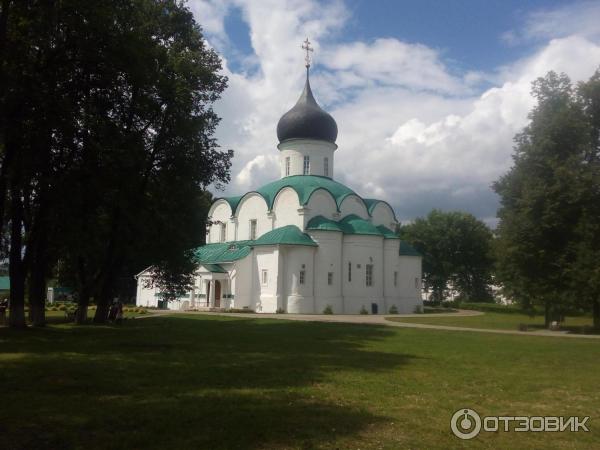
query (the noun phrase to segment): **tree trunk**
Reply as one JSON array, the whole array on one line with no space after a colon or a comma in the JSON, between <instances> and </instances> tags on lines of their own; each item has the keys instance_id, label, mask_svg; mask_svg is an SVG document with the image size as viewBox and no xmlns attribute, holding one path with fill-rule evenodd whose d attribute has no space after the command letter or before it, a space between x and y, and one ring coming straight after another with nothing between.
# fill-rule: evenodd
<instances>
[{"instance_id":1,"label":"tree trunk","mask_svg":"<svg viewBox=\"0 0 600 450\"><path fill-rule=\"evenodd\" d=\"M11 230L9 260L9 272L11 288L10 293L10 307L9 326L15 328L26 328L26 324L24 310L25 281L25 276L24 265L22 259L22 221L23 207L19 189L12 182L11 197Z\"/></svg>"},{"instance_id":2,"label":"tree trunk","mask_svg":"<svg viewBox=\"0 0 600 450\"><path fill-rule=\"evenodd\" d=\"M107 322L108 314L110 303L110 299L100 294L97 301L97 306L93 321L94 323L99 324L103 324Z\"/></svg>"},{"instance_id":3,"label":"tree trunk","mask_svg":"<svg viewBox=\"0 0 600 450\"><path fill-rule=\"evenodd\" d=\"M86 288L82 288L79 293L78 306L75 318L75 322L80 325L86 324L87 320L88 309L90 297L89 292Z\"/></svg>"},{"instance_id":4,"label":"tree trunk","mask_svg":"<svg viewBox=\"0 0 600 450\"><path fill-rule=\"evenodd\" d=\"M34 327L42 327L46 325L45 306L44 304L30 304L29 309L30 307L30 319Z\"/></svg>"},{"instance_id":5,"label":"tree trunk","mask_svg":"<svg viewBox=\"0 0 600 450\"><path fill-rule=\"evenodd\" d=\"M47 287L45 275L45 267L37 267L34 265L30 274L29 293L29 299L30 319L33 325L37 327L46 325L45 309L46 291Z\"/></svg>"},{"instance_id":6,"label":"tree trunk","mask_svg":"<svg viewBox=\"0 0 600 450\"><path fill-rule=\"evenodd\" d=\"M600 329L600 298L597 298L593 303L592 311L593 315L593 325L595 329Z\"/></svg>"}]
</instances>

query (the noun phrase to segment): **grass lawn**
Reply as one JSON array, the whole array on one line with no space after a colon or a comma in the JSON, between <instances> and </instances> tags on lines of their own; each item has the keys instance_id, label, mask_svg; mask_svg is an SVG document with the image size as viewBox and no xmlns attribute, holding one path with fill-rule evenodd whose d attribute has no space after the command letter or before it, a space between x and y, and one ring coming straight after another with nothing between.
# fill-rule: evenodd
<instances>
[{"instance_id":1,"label":"grass lawn","mask_svg":"<svg viewBox=\"0 0 600 450\"><path fill-rule=\"evenodd\" d=\"M520 324L526 324L529 330L544 329L544 317L540 316L530 317L524 314L508 313L489 313L487 312L482 315L472 316L457 316L450 314L446 317L386 317L387 320L403 322L463 327L511 330L518 330ZM561 326L561 329L577 333L583 331L584 327L592 327L592 317L580 316L582 317L567 317L565 321Z\"/></svg>"},{"instance_id":2,"label":"grass lawn","mask_svg":"<svg viewBox=\"0 0 600 450\"><path fill-rule=\"evenodd\" d=\"M46 329L18 331L0 328L0 449L40 449L129 449L152 448L183 449L230 449L333 448L345 449L452 448L600 448L600 341L407 329L379 326L286 321L193 315L128 320L122 327L54 325ZM457 408L471 407L483 415L590 415L590 433L482 433L472 441L461 441L451 434L448 421Z\"/></svg>"}]
</instances>

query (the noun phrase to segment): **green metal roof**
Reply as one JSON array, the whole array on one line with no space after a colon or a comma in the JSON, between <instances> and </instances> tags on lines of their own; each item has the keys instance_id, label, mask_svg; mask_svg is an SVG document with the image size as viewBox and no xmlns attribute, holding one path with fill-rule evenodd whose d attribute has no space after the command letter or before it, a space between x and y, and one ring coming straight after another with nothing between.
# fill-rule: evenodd
<instances>
[{"instance_id":1,"label":"green metal roof","mask_svg":"<svg viewBox=\"0 0 600 450\"><path fill-rule=\"evenodd\" d=\"M219 198L228 202L231 208L232 212L234 215L240 202L243 196L234 196L232 197L225 197ZM218 200L220 199L214 199L216 200L214 201Z\"/></svg>"},{"instance_id":2,"label":"green metal roof","mask_svg":"<svg viewBox=\"0 0 600 450\"><path fill-rule=\"evenodd\" d=\"M366 235L371 235L382 236L380 230L367 220L363 219L356 215L352 214L345 217L339 222L339 224L345 234Z\"/></svg>"},{"instance_id":3,"label":"green metal roof","mask_svg":"<svg viewBox=\"0 0 600 450\"><path fill-rule=\"evenodd\" d=\"M356 195L360 198L354 191L342 184L324 176L308 175L293 175L277 180L263 186L255 191L248 192L245 196L251 193L256 193L262 196L265 200L268 206L268 210L272 210L275 198L281 189L289 187L295 190L298 196L301 205L306 205L314 192L320 189L325 190L330 193L335 200L338 210L343 200L349 195ZM234 216L243 196L236 197L227 197L214 200L216 201L221 199L228 202Z\"/></svg>"},{"instance_id":4,"label":"green metal roof","mask_svg":"<svg viewBox=\"0 0 600 450\"><path fill-rule=\"evenodd\" d=\"M253 241L237 241L235 242L231 242L207 244L203 246L199 247L195 250L195 256L198 262L202 264L218 264L226 262L231 262L246 257L251 251L250 243Z\"/></svg>"},{"instance_id":5,"label":"green metal roof","mask_svg":"<svg viewBox=\"0 0 600 450\"><path fill-rule=\"evenodd\" d=\"M311 219L307 225L307 230L332 231L341 231L346 234L375 235L382 236L387 239L401 239L392 231L383 225L376 226L372 225L369 221L361 218L355 215L349 215L339 222L329 219L328 219L320 215Z\"/></svg>"},{"instance_id":6,"label":"green metal roof","mask_svg":"<svg viewBox=\"0 0 600 450\"><path fill-rule=\"evenodd\" d=\"M367 207L369 214L371 214L374 208L380 201L376 199L363 199Z\"/></svg>"},{"instance_id":7,"label":"green metal roof","mask_svg":"<svg viewBox=\"0 0 600 450\"><path fill-rule=\"evenodd\" d=\"M377 205L377 204L382 203L388 206L391 210L395 220L397 221L394 210L391 206L390 204L385 201L377 199L363 199L364 203L366 204L369 215L372 215L373 211Z\"/></svg>"},{"instance_id":8,"label":"green metal roof","mask_svg":"<svg viewBox=\"0 0 600 450\"><path fill-rule=\"evenodd\" d=\"M309 230L332 231L342 232L342 229L338 223L334 220L328 219L321 215L312 218L308 223L306 229Z\"/></svg>"},{"instance_id":9,"label":"green metal roof","mask_svg":"<svg viewBox=\"0 0 600 450\"><path fill-rule=\"evenodd\" d=\"M263 235L254 241L253 245L257 246L262 245L274 245L278 244L289 245L294 245L317 246L310 236L302 232L296 225L287 225L273 230Z\"/></svg>"},{"instance_id":10,"label":"green metal roof","mask_svg":"<svg viewBox=\"0 0 600 450\"><path fill-rule=\"evenodd\" d=\"M254 241L249 240L207 244L194 250L196 260L212 272L223 273L227 272L219 264L231 262L241 259L249 255L253 246L282 244L287 245L298 245L317 246L310 236L304 233L297 227L293 225L289 225L283 227L277 228L263 235Z\"/></svg>"},{"instance_id":11,"label":"green metal roof","mask_svg":"<svg viewBox=\"0 0 600 450\"><path fill-rule=\"evenodd\" d=\"M402 240L400 243L400 247L399 254L403 256L422 256L414 247L407 242Z\"/></svg>"},{"instance_id":12,"label":"green metal roof","mask_svg":"<svg viewBox=\"0 0 600 450\"><path fill-rule=\"evenodd\" d=\"M201 265L206 268L209 272L216 273L227 273L227 271L221 266L217 264L216 264L205 263Z\"/></svg>"},{"instance_id":13,"label":"green metal roof","mask_svg":"<svg viewBox=\"0 0 600 450\"><path fill-rule=\"evenodd\" d=\"M383 225L380 225L376 227L384 237L384 238L389 239L400 239L393 231Z\"/></svg>"},{"instance_id":14,"label":"green metal roof","mask_svg":"<svg viewBox=\"0 0 600 450\"><path fill-rule=\"evenodd\" d=\"M10 290L10 277L6 276L1 276L0 279L0 290Z\"/></svg>"}]
</instances>

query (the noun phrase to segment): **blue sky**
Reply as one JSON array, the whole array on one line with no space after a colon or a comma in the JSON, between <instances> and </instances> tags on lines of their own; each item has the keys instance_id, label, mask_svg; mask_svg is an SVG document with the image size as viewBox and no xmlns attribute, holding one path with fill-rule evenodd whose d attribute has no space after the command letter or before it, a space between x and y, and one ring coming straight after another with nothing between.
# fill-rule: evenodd
<instances>
[{"instance_id":1,"label":"blue sky","mask_svg":"<svg viewBox=\"0 0 600 450\"><path fill-rule=\"evenodd\" d=\"M562 3L557 1L462 0L446 1L435 0L405 1L384 0L374 1L357 0L348 2L355 19L351 23L351 37L366 40L374 39L381 36L389 36L412 42L418 42L434 48L440 49L444 57L463 69L488 70L510 62L516 58L525 55L529 46L509 46L500 38L506 31L519 27L524 16L541 8L551 8Z\"/></svg>"},{"instance_id":2,"label":"blue sky","mask_svg":"<svg viewBox=\"0 0 600 450\"><path fill-rule=\"evenodd\" d=\"M229 89L215 107L223 119L217 135L222 146L236 151L230 186L216 195L243 193L273 179L277 172L276 125L280 116L293 105L302 88L303 66L301 42L308 35L315 46L312 83L318 102L334 116L340 129L334 177L366 197L379 197L391 203L403 222L425 214L433 208L466 210L493 225L498 202L489 185L511 166L512 138L527 122L527 113L534 104L529 94L530 82L550 70L564 71L575 80L587 79L600 64L600 2L518 1L463 1L267 0L190 0L189 4L210 43L223 57L225 74L229 76Z\"/></svg>"}]
</instances>

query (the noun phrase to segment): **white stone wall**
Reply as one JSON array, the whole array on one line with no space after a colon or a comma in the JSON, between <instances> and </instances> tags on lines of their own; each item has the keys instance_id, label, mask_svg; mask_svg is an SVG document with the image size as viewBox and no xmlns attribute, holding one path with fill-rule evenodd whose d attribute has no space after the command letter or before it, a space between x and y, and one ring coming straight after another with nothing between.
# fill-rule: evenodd
<instances>
[{"instance_id":1,"label":"white stone wall","mask_svg":"<svg viewBox=\"0 0 600 450\"><path fill-rule=\"evenodd\" d=\"M300 205L298 196L295 190L289 187L287 187L280 190L274 201L273 210L275 223L274 228L277 228L288 225L294 225L302 229L304 224L302 216L297 212L301 205Z\"/></svg>"},{"instance_id":2,"label":"white stone wall","mask_svg":"<svg viewBox=\"0 0 600 450\"><path fill-rule=\"evenodd\" d=\"M399 299L399 313L413 313L416 306L422 306L421 293L421 276L422 258L417 256L399 256L399 282L400 286Z\"/></svg>"},{"instance_id":3,"label":"white stone wall","mask_svg":"<svg viewBox=\"0 0 600 450\"><path fill-rule=\"evenodd\" d=\"M312 218L320 215L326 218L336 220L337 206L334 198L326 189L319 189L314 191L310 198L306 207L306 213L304 216L304 221L302 229L304 230L307 224Z\"/></svg>"},{"instance_id":4,"label":"white stone wall","mask_svg":"<svg viewBox=\"0 0 600 450\"><path fill-rule=\"evenodd\" d=\"M342 258L342 251L343 233L334 231L309 231L310 235L319 246L315 254L315 308L314 313L322 313L327 305L331 306L333 312L338 314L343 312L343 308L342 285L343 281ZM329 283L329 273L333 274L331 286Z\"/></svg>"},{"instance_id":5,"label":"white stone wall","mask_svg":"<svg viewBox=\"0 0 600 450\"><path fill-rule=\"evenodd\" d=\"M254 258L253 275L253 298L256 312L271 313L276 312L278 306L276 293L277 291L278 249L274 246L259 246L254 248L253 254ZM262 283L262 271L267 270L267 284Z\"/></svg>"},{"instance_id":6,"label":"white stone wall","mask_svg":"<svg viewBox=\"0 0 600 450\"><path fill-rule=\"evenodd\" d=\"M344 198L340 206L340 216L343 220L343 218L349 215L354 214L364 219L369 220L370 216L364 203L361 198L356 195L351 194Z\"/></svg>"},{"instance_id":7,"label":"white stone wall","mask_svg":"<svg viewBox=\"0 0 600 450\"><path fill-rule=\"evenodd\" d=\"M210 220L222 222L226 224L226 240L229 241L235 240L235 226L232 224L230 219L232 215L231 207L227 201L222 199L217 201L212 205L208 215ZM215 224L209 227L209 232L207 236L207 243L215 243L220 242L221 232L221 224Z\"/></svg>"},{"instance_id":8,"label":"white stone wall","mask_svg":"<svg viewBox=\"0 0 600 450\"><path fill-rule=\"evenodd\" d=\"M285 275L281 283L282 291L285 293L282 307L289 313L315 313L314 293L315 267L314 261L316 248L308 246L285 246L283 255L284 259L284 263L282 269ZM300 270L304 270L305 274L304 283L300 283Z\"/></svg>"},{"instance_id":9,"label":"white stone wall","mask_svg":"<svg viewBox=\"0 0 600 450\"><path fill-rule=\"evenodd\" d=\"M393 211L390 206L383 202L378 202L374 208L371 214L372 220L373 225L377 226L382 224L391 230L394 231L397 222L396 222Z\"/></svg>"},{"instance_id":10,"label":"white stone wall","mask_svg":"<svg viewBox=\"0 0 600 450\"><path fill-rule=\"evenodd\" d=\"M337 148L337 145L323 141L304 139L293 139L277 145L280 151L280 168L281 178L286 176L285 170L286 158L290 158L290 175L303 175L304 161L304 156L309 156L310 164L310 171L309 175L325 176L324 169L324 158L328 157L329 172L328 177L333 179L334 169L334 152Z\"/></svg>"},{"instance_id":11,"label":"white stone wall","mask_svg":"<svg viewBox=\"0 0 600 450\"><path fill-rule=\"evenodd\" d=\"M401 272L401 263L399 255L400 240L396 239L384 239L384 309L382 313L389 313L389 309L393 305L395 305L399 312L404 307L401 303L402 285ZM396 280L396 284L394 284L394 272L397 272Z\"/></svg>"},{"instance_id":12,"label":"white stone wall","mask_svg":"<svg viewBox=\"0 0 600 450\"><path fill-rule=\"evenodd\" d=\"M255 219L257 220L257 238L263 234L273 229L273 221L268 215L268 208L264 199L260 194L254 193L249 193L242 199L238 208L238 213L237 217L238 221L237 232L237 240L246 240L250 239L250 220Z\"/></svg>"},{"instance_id":13,"label":"white stone wall","mask_svg":"<svg viewBox=\"0 0 600 450\"><path fill-rule=\"evenodd\" d=\"M230 271L231 287L231 293L234 294L234 298L231 303L231 307L238 308L245 308L254 309L253 288L253 281L252 274L253 262L254 257L252 253L251 254L239 260L235 261L232 265L232 270Z\"/></svg>"},{"instance_id":14,"label":"white stone wall","mask_svg":"<svg viewBox=\"0 0 600 450\"><path fill-rule=\"evenodd\" d=\"M378 236L356 235L345 235L343 245L343 281L344 313L351 314L358 314L363 306L371 313L371 304L376 303L380 314L384 312L383 285L383 238ZM366 264L373 264L373 286L366 286ZM351 281L348 281L348 263L352 263L352 272Z\"/></svg>"},{"instance_id":15,"label":"white stone wall","mask_svg":"<svg viewBox=\"0 0 600 450\"><path fill-rule=\"evenodd\" d=\"M146 287L146 282L151 278L145 274L138 277L137 283L136 302L136 306L148 307L153 308L157 308L160 297L156 296L157 291L156 287ZM166 307L170 310L178 310L185 309L190 302L190 298L183 298L179 300L170 301Z\"/></svg>"}]
</instances>

